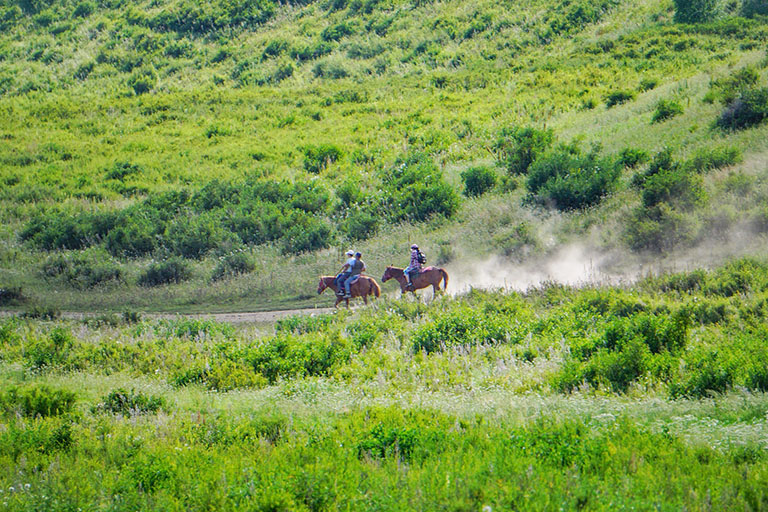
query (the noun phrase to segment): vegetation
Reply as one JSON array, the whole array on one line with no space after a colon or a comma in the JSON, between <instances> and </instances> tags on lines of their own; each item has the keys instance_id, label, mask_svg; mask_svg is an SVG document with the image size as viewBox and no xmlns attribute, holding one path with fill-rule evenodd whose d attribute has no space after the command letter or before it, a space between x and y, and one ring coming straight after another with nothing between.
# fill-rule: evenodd
<instances>
[{"instance_id":1,"label":"vegetation","mask_svg":"<svg viewBox=\"0 0 768 512\"><path fill-rule=\"evenodd\" d=\"M751 199L739 206L716 172L691 171L645 181L647 159L669 145L671 158L684 163L708 147L711 140L747 162L765 152L765 45L768 35L758 3L675 2L571 1L542 0L506 11L487 1L473 6L448 1L438 13L430 2L210 2L204 8L188 2L8 2L0 6L0 111L0 200L3 204L0 256L0 288L24 290L25 300L60 309L188 309L309 304L306 283L335 265L348 244L359 244L373 269L403 257L404 233L433 245L451 247L451 259L460 261L465 253L498 249L521 258L552 249L535 234L553 227L554 245L568 244L605 225L604 246L666 254L698 243L713 225L720 234L743 222L726 211L735 207L754 227L762 226L761 183L746 188ZM563 212L556 220L527 219L527 235L516 236L507 223L497 223L488 203L508 205L504 218L539 209ZM655 189L695 188L698 200L682 205ZM154 265L182 258L160 278L147 275ZM24 308L24 301L7 298L9 307ZM710 204L723 204L723 211L708 211ZM275 280L283 284L277 291L267 285Z\"/></svg>"},{"instance_id":2,"label":"vegetation","mask_svg":"<svg viewBox=\"0 0 768 512\"><path fill-rule=\"evenodd\" d=\"M368 510L384 504L411 509L451 500L468 508L502 507L511 500L534 508L561 507L602 508L593 496L611 496L612 502L644 507L659 503L748 509L765 482L741 474L763 474L768 353L763 344L768 323L768 262L744 257L713 271L700 270L649 277L629 286L572 288L554 284L519 293L478 291L425 303L385 299L355 312L287 317L264 329L192 319L117 319L109 325L74 320L40 321L13 317L0 320L0 377L4 383L0 408L6 427L0 434L1 483L8 508L24 511L49 502L87 509L109 499L116 510L183 506L193 509L267 506L280 510L326 510L348 505ZM227 489L220 489L222 474L227 475Z\"/></svg>"},{"instance_id":3,"label":"vegetation","mask_svg":"<svg viewBox=\"0 0 768 512\"><path fill-rule=\"evenodd\" d=\"M768 231L768 183L763 172L768 145L768 32L763 1L549 0L515 3L402 0L244 1L7 0L0 2L0 480L0 504L10 510L590 510L615 509L758 510L766 508L768 264L761 256ZM344 250L361 250L374 277L388 264L405 264L414 241L449 269L454 295L419 301L382 298L366 308L234 326L207 319L153 314L312 307L334 300L316 293L317 276L338 269ZM573 267L568 248L591 248L577 265L596 257L615 266L622 285L561 285L546 274ZM485 273L505 290L483 290ZM77 320L69 311L93 312Z\"/></svg>"}]
</instances>

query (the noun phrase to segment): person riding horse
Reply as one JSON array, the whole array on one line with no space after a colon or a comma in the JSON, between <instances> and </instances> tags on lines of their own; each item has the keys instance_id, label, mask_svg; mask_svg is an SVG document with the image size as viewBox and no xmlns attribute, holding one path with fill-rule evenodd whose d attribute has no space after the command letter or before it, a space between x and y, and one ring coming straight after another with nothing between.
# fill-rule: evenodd
<instances>
[{"instance_id":1,"label":"person riding horse","mask_svg":"<svg viewBox=\"0 0 768 512\"><path fill-rule=\"evenodd\" d=\"M336 294L340 297L344 295L344 284L347 279L351 276L352 270L352 266L355 262L354 253L352 250L349 250L345 253L348 258L335 278L335 282L337 290Z\"/></svg>"},{"instance_id":2,"label":"person riding horse","mask_svg":"<svg viewBox=\"0 0 768 512\"><path fill-rule=\"evenodd\" d=\"M412 290L413 286L412 282L414 276L418 275L421 270L422 263L424 262L424 257L420 251L417 244L412 244L411 249L410 264L404 271L407 281L407 289Z\"/></svg>"},{"instance_id":3,"label":"person riding horse","mask_svg":"<svg viewBox=\"0 0 768 512\"><path fill-rule=\"evenodd\" d=\"M350 288L355 279L366 270L366 266L360 257L362 256L360 252L356 252L353 257L351 257L347 260L342 268L342 271L337 279L337 295L346 299L351 298L351 292ZM348 257L353 255L352 251L351 250L347 252Z\"/></svg>"}]
</instances>

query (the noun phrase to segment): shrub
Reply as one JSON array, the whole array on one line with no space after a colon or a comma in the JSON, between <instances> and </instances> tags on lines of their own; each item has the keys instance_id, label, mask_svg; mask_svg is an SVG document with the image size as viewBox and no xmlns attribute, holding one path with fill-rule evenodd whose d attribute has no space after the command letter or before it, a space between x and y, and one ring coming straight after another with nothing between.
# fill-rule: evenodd
<instances>
[{"instance_id":1,"label":"shrub","mask_svg":"<svg viewBox=\"0 0 768 512\"><path fill-rule=\"evenodd\" d=\"M722 11L721 0L674 0L675 8L675 22L680 23L686 23L691 24L708 22L716 19Z\"/></svg>"},{"instance_id":2,"label":"shrub","mask_svg":"<svg viewBox=\"0 0 768 512\"><path fill-rule=\"evenodd\" d=\"M741 15L745 17L749 18L757 16L768 16L768 4L763 0L744 0L741 10Z\"/></svg>"},{"instance_id":3,"label":"shrub","mask_svg":"<svg viewBox=\"0 0 768 512\"><path fill-rule=\"evenodd\" d=\"M278 333L290 333L301 334L317 332L323 332L339 320L339 316L332 314L322 314L320 315L294 315L279 319L275 324L275 331Z\"/></svg>"},{"instance_id":4,"label":"shrub","mask_svg":"<svg viewBox=\"0 0 768 512\"><path fill-rule=\"evenodd\" d=\"M735 147L722 146L711 148L702 148L696 151L692 157L684 163L684 168L697 172L705 172L730 166L740 163L743 159L741 151Z\"/></svg>"},{"instance_id":5,"label":"shrub","mask_svg":"<svg viewBox=\"0 0 768 512\"><path fill-rule=\"evenodd\" d=\"M382 202L393 220L423 221L435 215L440 215L449 218L457 212L460 204L459 195L444 181L442 173L431 158L420 152L414 152L396 161L394 167L388 172L383 172L382 177L385 186L384 195Z\"/></svg>"},{"instance_id":6,"label":"shrub","mask_svg":"<svg viewBox=\"0 0 768 512\"><path fill-rule=\"evenodd\" d=\"M25 318L48 320L55 320L61 317L61 311L52 306L41 305L39 304L34 304L28 309L22 312L21 316Z\"/></svg>"},{"instance_id":7,"label":"shrub","mask_svg":"<svg viewBox=\"0 0 768 512\"><path fill-rule=\"evenodd\" d=\"M246 254L242 252L235 252L219 258L219 261L214 269L211 280L216 281L230 277L250 273L255 269L255 264L251 258Z\"/></svg>"},{"instance_id":8,"label":"shrub","mask_svg":"<svg viewBox=\"0 0 768 512\"><path fill-rule=\"evenodd\" d=\"M15 413L29 417L45 417L66 414L72 411L76 398L76 393L62 389L53 389L45 385L30 385L21 387L13 387L0 393L0 407L6 414Z\"/></svg>"},{"instance_id":9,"label":"shrub","mask_svg":"<svg viewBox=\"0 0 768 512\"><path fill-rule=\"evenodd\" d=\"M337 332L307 335L299 337L282 333L268 340L261 346L252 350L246 358L256 371L268 379L271 384L281 377L285 378L297 376L315 376L328 375L333 368L348 361L351 355L351 347L348 341L340 336Z\"/></svg>"},{"instance_id":10,"label":"shrub","mask_svg":"<svg viewBox=\"0 0 768 512\"><path fill-rule=\"evenodd\" d=\"M154 413L166 406L165 400L161 397L146 394L140 391L136 392L133 388L129 391L119 388L112 391L107 395L103 397L101 402L94 409L94 411L99 411L127 416L134 416L147 413Z\"/></svg>"},{"instance_id":11,"label":"shrub","mask_svg":"<svg viewBox=\"0 0 768 512\"><path fill-rule=\"evenodd\" d=\"M768 87L747 90L729 104L716 121L716 125L722 129L734 130L748 128L761 123L768 117Z\"/></svg>"},{"instance_id":12,"label":"shrub","mask_svg":"<svg viewBox=\"0 0 768 512\"><path fill-rule=\"evenodd\" d=\"M454 346L471 345L483 343L493 344L506 342L508 338L507 328L503 317L492 314L487 315L466 307L461 307L435 317L416 330L412 337L412 345L414 352L423 351L427 353L438 352Z\"/></svg>"},{"instance_id":13,"label":"shrub","mask_svg":"<svg viewBox=\"0 0 768 512\"><path fill-rule=\"evenodd\" d=\"M562 146L538 158L528 172L527 187L531 194L541 202L549 203L560 210L571 210L584 208L597 204L607 195L615 190L622 169L608 158L600 157L596 147L589 154L582 154L580 150L573 146Z\"/></svg>"},{"instance_id":14,"label":"shrub","mask_svg":"<svg viewBox=\"0 0 768 512\"><path fill-rule=\"evenodd\" d=\"M528 127L524 128L513 127L502 129L494 145L497 155L497 162L511 174L516 175L527 173L530 166L536 159L540 155L549 149L554 141L554 134L552 130L540 130Z\"/></svg>"},{"instance_id":15,"label":"shrub","mask_svg":"<svg viewBox=\"0 0 768 512\"><path fill-rule=\"evenodd\" d=\"M639 91L644 92L654 89L658 86L659 80L655 78L644 77L641 81L639 85Z\"/></svg>"},{"instance_id":16,"label":"shrub","mask_svg":"<svg viewBox=\"0 0 768 512\"><path fill-rule=\"evenodd\" d=\"M665 170L651 176L645 182L642 192L642 203L644 207L649 208L657 205L663 202L684 210L690 210L704 202L706 196L702 178L697 175L679 169L670 171Z\"/></svg>"},{"instance_id":17,"label":"shrub","mask_svg":"<svg viewBox=\"0 0 768 512\"><path fill-rule=\"evenodd\" d=\"M662 99L657 103L655 111L652 118L652 123L658 123L672 118L683 113L683 108L677 101L671 100L666 100Z\"/></svg>"},{"instance_id":18,"label":"shrub","mask_svg":"<svg viewBox=\"0 0 768 512\"><path fill-rule=\"evenodd\" d=\"M353 240L365 240L375 235L379 228L380 220L380 215L369 211L363 208L356 208L351 210L341 225L341 231L348 237Z\"/></svg>"},{"instance_id":19,"label":"shrub","mask_svg":"<svg viewBox=\"0 0 768 512\"><path fill-rule=\"evenodd\" d=\"M149 287L170 284L179 283L188 279L191 277L191 271L189 265L183 260L179 258L172 258L167 260L153 263L138 277L138 285Z\"/></svg>"},{"instance_id":20,"label":"shrub","mask_svg":"<svg viewBox=\"0 0 768 512\"><path fill-rule=\"evenodd\" d=\"M493 188L497 182L497 177L495 172L487 167L481 166L479 167L472 167L462 172L461 177L464 183L464 194L469 197L479 197Z\"/></svg>"},{"instance_id":21,"label":"shrub","mask_svg":"<svg viewBox=\"0 0 768 512\"><path fill-rule=\"evenodd\" d=\"M52 367L57 367L63 365L67 360L69 354L74 345L74 339L70 332L60 327L57 327L51 331L48 336L35 339L28 345L24 354L25 365L33 370L41 370Z\"/></svg>"},{"instance_id":22,"label":"shrub","mask_svg":"<svg viewBox=\"0 0 768 512\"><path fill-rule=\"evenodd\" d=\"M696 239L697 231L697 226L694 220L681 213L666 203L661 203L650 208L638 208L627 221L623 233L623 239L632 250L639 251L665 252L680 246L688 245Z\"/></svg>"},{"instance_id":23,"label":"shrub","mask_svg":"<svg viewBox=\"0 0 768 512\"><path fill-rule=\"evenodd\" d=\"M354 31L350 24L346 23L340 23L335 25L327 27L321 31L321 38L325 41L329 42L334 41L338 41L341 39L354 33Z\"/></svg>"},{"instance_id":24,"label":"shrub","mask_svg":"<svg viewBox=\"0 0 768 512\"><path fill-rule=\"evenodd\" d=\"M639 165L646 163L650 158L647 152L639 149L631 148L625 148L620 153L617 162L617 164L627 168L635 168Z\"/></svg>"},{"instance_id":25,"label":"shrub","mask_svg":"<svg viewBox=\"0 0 768 512\"><path fill-rule=\"evenodd\" d=\"M0 287L0 306L9 305L16 305L22 303L28 298L23 294L22 287L18 286L19 287Z\"/></svg>"},{"instance_id":26,"label":"shrub","mask_svg":"<svg viewBox=\"0 0 768 512\"><path fill-rule=\"evenodd\" d=\"M85 80L92 72L96 64L92 61L89 61L79 65L74 74L74 77L79 80Z\"/></svg>"},{"instance_id":27,"label":"shrub","mask_svg":"<svg viewBox=\"0 0 768 512\"><path fill-rule=\"evenodd\" d=\"M335 240L332 228L326 221L312 217L304 216L301 222L293 224L287 231L281 240L282 249L285 254L295 254L314 251L320 249L330 247Z\"/></svg>"},{"instance_id":28,"label":"shrub","mask_svg":"<svg viewBox=\"0 0 768 512\"><path fill-rule=\"evenodd\" d=\"M519 260L523 260L531 252L537 249L540 245L535 228L529 222L521 222L507 229L502 230L493 237L494 246L501 250L502 254L508 257L517 256Z\"/></svg>"},{"instance_id":29,"label":"shrub","mask_svg":"<svg viewBox=\"0 0 768 512\"><path fill-rule=\"evenodd\" d=\"M315 146L307 146L303 148L304 156L303 166L306 171L317 174L324 170L333 163L339 160L343 155L343 151L339 148L331 144L322 144Z\"/></svg>"},{"instance_id":30,"label":"shrub","mask_svg":"<svg viewBox=\"0 0 768 512\"><path fill-rule=\"evenodd\" d=\"M128 86L133 90L136 95L144 94L149 92L156 86L158 78L157 73L154 67L147 66L135 70L128 79Z\"/></svg>"},{"instance_id":31,"label":"shrub","mask_svg":"<svg viewBox=\"0 0 768 512\"><path fill-rule=\"evenodd\" d=\"M51 256L43 263L41 271L45 278L54 279L60 279L74 288L85 289L116 282L123 281L123 269L115 262L98 254L89 255L83 254L66 254L58 253Z\"/></svg>"},{"instance_id":32,"label":"shrub","mask_svg":"<svg viewBox=\"0 0 768 512\"><path fill-rule=\"evenodd\" d=\"M606 98L606 104L607 108L622 104L632 100L635 98L635 91L625 90L610 92Z\"/></svg>"},{"instance_id":33,"label":"shrub","mask_svg":"<svg viewBox=\"0 0 768 512\"><path fill-rule=\"evenodd\" d=\"M73 17L87 17L91 15L96 10L96 6L94 2L88 1L85 1L78 3L73 12Z\"/></svg>"},{"instance_id":34,"label":"shrub","mask_svg":"<svg viewBox=\"0 0 768 512\"><path fill-rule=\"evenodd\" d=\"M719 78L711 81L710 88L704 99L707 102L711 103L718 100L726 104L732 103L738 96L744 92L756 88L760 78L760 72L754 67L750 66L746 66L737 70L728 76Z\"/></svg>"},{"instance_id":35,"label":"shrub","mask_svg":"<svg viewBox=\"0 0 768 512\"><path fill-rule=\"evenodd\" d=\"M211 250L217 248L226 241L232 241L233 235L224 230L220 222L209 215L191 216L185 218L181 217L173 220L167 227L163 236L165 242L173 254L187 258L200 259Z\"/></svg>"}]
</instances>

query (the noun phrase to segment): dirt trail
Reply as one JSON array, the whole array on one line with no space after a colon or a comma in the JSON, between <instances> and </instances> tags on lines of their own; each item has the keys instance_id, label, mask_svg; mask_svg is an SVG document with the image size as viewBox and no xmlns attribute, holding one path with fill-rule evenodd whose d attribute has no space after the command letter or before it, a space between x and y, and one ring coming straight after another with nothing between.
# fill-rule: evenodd
<instances>
[{"instance_id":1,"label":"dirt trail","mask_svg":"<svg viewBox=\"0 0 768 512\"><path fill-rule=\"evenodd\" d=\"M141 313L142 318L146 319L165 318L169 319L181 317L190 318L205 319L236 324L247 323L262 323L273 322L281 318L297 315L308 315L329 313L335 308L309 308L307 309L297 309L281 310L258 312L251 312L180 314L158 313ZM96 313L74 312L69 311L61 313L62 318L69 319L80 319L98 316L103 313ZM11 316L20 312L0 311L0 317Z\"/></svg>"}]
</instances>

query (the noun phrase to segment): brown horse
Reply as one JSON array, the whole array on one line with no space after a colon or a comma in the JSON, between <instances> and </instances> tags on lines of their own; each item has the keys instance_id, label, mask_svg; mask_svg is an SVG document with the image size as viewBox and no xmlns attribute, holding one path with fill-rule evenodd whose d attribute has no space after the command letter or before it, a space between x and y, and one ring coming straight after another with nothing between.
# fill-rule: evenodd
<instances>
[{"instance_id":1,"label":"brown horse","mask_svg":"<svg viewBox=\"0 0 768 512\"><path fill-rule=\"evenodd\" d=\"M412 279L413 288L407 288L407 280L404 274L404 269L392 266L388 266L385 271L382 278L382 282L385 282L391 278L395 279L399 282L403 296L408 290L415 294L415 290L425 288L431 285L435 294L440 290L440 282L443 281L443 291L447 288L448 276L447 272L443 269L438 267L426 267Z\"/></svg>"},{"instance_id":2,"label":"brown horse","mask_svg":"<svg viewBox=\"0 0 768 512\"><path fill-rule=\"evenodd\" d=\"M366 276L360 276L360 278L350 286L350 290L352 297L362 297L365 303L368 304L368 296L372 295L376 297L380 297L381 290L374 278ZM317 291L320 295L327 287L336 293L337 287L335 283L335 276L321 276ZM346 305L349 309L349 298L345 299L337 294L336 299L335 308L342 300L346 300Z\"/></svg>"}]
</instances>

